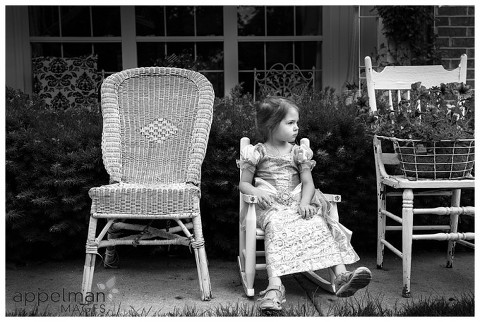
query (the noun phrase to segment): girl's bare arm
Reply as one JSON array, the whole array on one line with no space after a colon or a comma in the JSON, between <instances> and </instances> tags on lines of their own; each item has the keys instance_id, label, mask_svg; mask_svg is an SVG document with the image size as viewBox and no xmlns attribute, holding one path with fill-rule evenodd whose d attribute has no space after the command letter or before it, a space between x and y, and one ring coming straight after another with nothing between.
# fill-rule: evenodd
<instances>
[{"instance_id":1,"label":"girl's bare arm","mask_svg":"<svg viewBox=\"0 0 480 322\"><path fill-rule=\"evenodd\" d=\"M265 209L269 207L273 201L273 198L271 194L263 190L257 188L252 185L254 174L247 170L242 171L241 178L239 184L239 190L244 194L258 196L258 203L261 208Z\"/></svg>"},{"instance_id":2,"label":"girl's bare arm","mask_svg":"<svg viewBox=\"0 0 480 322\"><path fill-rule=\"evenodd\" d=\"M312 198L313 197L315 188L312 176L310 169L305 169L300 173L300 177L302 184L302 195L300 203L302 205L310 205Z\"/></svg>"}]
</instances>

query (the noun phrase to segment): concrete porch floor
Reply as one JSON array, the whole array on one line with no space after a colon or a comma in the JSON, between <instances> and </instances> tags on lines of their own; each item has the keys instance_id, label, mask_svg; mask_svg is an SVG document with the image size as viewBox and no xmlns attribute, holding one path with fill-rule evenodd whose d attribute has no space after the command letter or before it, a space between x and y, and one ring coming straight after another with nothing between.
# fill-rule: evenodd
<instances>
[{"instance_id":1,"label":"concrete porch floor","mask_svg":"<svg viewBox=\"0 0 480 322\"><path fill-rule=\"evenodd\" d=\"M141 315L160 315L190 307L202 311L230 305L236 305L248 307L255 305L256 299L247 298L244 294L239 275L236 261L209 259L209 268L213 297L211 301L201 301L194 258L192 254L192 258L170 257L130 258L122 257L120 269L104 269L98 257L93 282L92 293L100 292L104 294L99 299L99 312L136 312ZM469 292L474 295L475 289L474 250L458 250L454 260L454 267L450 269L445 268L445 252L435 251L414 251L413 255L411 284L412 298L406 299L401 297L402 283L402 272L401 259L386 250L384 265L382 270L376 268L376 259L374 254L360 254L360 262L346 267L351 269L361 265L372 269L373 279L369 286L354 295L354 300L362 300L367 296L381 301L383 307L391 309L398 308L410 301L434 297L454 298ZM7 265L6 272L6 313L23 310L30 311L37 303L39 315L46 311L53 315L79 315L82 308L69 293L80 292L84 261L80 259L58 262L50 262L22 267ZM283 307L304 305L306 309L319 316L332 314L332 306L353 299L338 298L320 289L302 275L296 274L282 278L286 288L287 303ZM259 271L255 284L255 294L266 287L267 280L266 271Z\"/></svg>"}]
</instances>

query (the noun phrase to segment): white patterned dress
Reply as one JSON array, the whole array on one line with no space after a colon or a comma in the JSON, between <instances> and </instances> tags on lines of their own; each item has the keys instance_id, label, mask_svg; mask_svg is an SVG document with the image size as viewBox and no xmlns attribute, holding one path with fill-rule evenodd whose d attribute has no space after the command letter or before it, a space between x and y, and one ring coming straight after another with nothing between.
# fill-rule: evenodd
<instances>
[{"instance_id":1,"label":"white patterned dress","mask_svg":"<svg viewBox=\"0 0 480 322\"><path fill-rule=\"evenodd\" d=\"M346 235L338 223L328 216L329 204L325 202L320 191L316 190L311 202L317 209L316 215L311 219L303 219L297 210L301 196L300 172L306 168L312 169L315 165L312 150L305 146L294 145L290 153L278 156L268 154L264 145L260 143L254 146L248 145L242 150L238 166L243 170L251 171L254 175L254 185L258 188L266 190L275 194L275 201L270 208L263 210L257 206L257 226L265 230L265 249L267 269L269 276L278 276L307 271L311 271L329 267L340 264L352 264L360 259L351 245Z\"/></svg>"}]
</instances>

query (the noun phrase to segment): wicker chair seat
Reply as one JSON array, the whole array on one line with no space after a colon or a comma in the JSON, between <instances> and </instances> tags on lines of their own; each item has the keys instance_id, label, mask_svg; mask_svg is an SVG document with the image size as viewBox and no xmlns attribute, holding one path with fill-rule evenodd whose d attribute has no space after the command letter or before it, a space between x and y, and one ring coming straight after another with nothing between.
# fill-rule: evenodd
<instances>
[{"instance_id":1,"label":"wicker chair seat","mask_svg":"<svg viewBox=\"0 0 480 322\"><path fill-rule=\"evenodd\" d=\"M178 214L196 216L199 212L196 202L200 196L200 189L195 185L188 183L164 184L137 184L117 183L93 188L89 190L89 195L92 200L91 214L124 214L159 215L176 215Z\"/></svg>"}]
</instances>

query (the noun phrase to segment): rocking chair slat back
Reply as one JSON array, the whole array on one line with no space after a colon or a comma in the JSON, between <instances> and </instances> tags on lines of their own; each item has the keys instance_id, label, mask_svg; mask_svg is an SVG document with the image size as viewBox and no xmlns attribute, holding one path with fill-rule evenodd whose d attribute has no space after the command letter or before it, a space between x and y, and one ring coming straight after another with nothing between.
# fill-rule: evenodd
<instances>
[{"instance_id":1,"label":"rocking chair slat back","mask_svg":"<svg viewBox=\"0 0 480 322\"><path fill-rule=\"evenodd\" d=\"M467 57L464 53L460 59L459 66L453 70L447 70L441 65L409 66L387 66L380 72L374 71L370 56L365 57L366 74L369 102L371 110L376 112L377 108L376 101L377 91L388 91L389 106L392 110L394 97L396 94L398 102L405 93L409 99L411 84L421 81L422 85L428 88L435 86L439 86L441 83L466 82L467 61Z\"/></svg>"}]
</instances>

